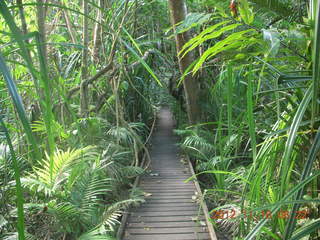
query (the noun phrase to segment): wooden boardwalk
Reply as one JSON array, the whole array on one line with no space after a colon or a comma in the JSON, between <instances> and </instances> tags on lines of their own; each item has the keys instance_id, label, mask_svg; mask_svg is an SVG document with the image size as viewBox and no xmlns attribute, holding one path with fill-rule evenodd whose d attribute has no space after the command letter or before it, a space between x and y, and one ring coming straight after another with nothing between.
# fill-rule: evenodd
<instances>
[{"instance_id":1,"label":"wooden boardwalk","mask_svg":"<svg viewBox=\"0 0 320 240\"><path fill-rule=\"evenodd\" d=\"M195 240L199 239L216 240L214 232L210 234L208 230L206 219L197 201L198 195L197 189L193 181L184 184L184 180L191 176L191 171L188 162L181 162L178 155L177 138L173 134L173 121L169 109L162 109L159 114L158 118L157 129L152 138L151 160L150 172L141 177L139 186L146 194L146 202L139 207L131 210L125 228L122 240Z\"/></svg>"}]
</instances>

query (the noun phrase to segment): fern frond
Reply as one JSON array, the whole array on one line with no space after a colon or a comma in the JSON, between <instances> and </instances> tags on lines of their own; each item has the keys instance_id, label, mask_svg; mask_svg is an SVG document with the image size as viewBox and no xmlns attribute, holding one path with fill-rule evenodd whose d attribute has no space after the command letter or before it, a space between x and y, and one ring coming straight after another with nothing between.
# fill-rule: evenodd
<instances>
[{"instance_id":1,"label":"fern frond","mask_svg":"<svg viewBox=\"0 0 320 240\"><path fill-rule=\"evenodd\" d=\"M182 147L192 147L198 149L200 152L205 153L209 153L214 152L215 149L214 149L213 145L207 142L207 140L197 135L194 135L186 137L185 141L183 142Z\"/></svg>"},{"instance_id":2,"label":"fern frond","mask_svg":"<svg viewBox=\"0 0 320 240\"><path fill-rule=\"evenodd\" d=\"M119 141L119 142L125 146L129 146L133 144L134 142L134 137L130 131L127 128L123 127L119 127L115 126L115 127L110 128L108 132L107 133L108 135L113 137L114 139Z\"/></svg>"},{"instance_id":3,"label":"fern frond","mask_svg":"<svg viewBox=\"0 0 320 240\"><path fill-rule=\"evenodd\" d=\"M67 138L69 136L60 123L56 121L54 121L52 122L53 126L52 129L55 137L63 138ZM33 122L35 123L31 124L32 130L33 132L37 132L41 134L46 134L47 129L46 128L44 121L39 120Z\"/></svg>"},{"instance_id":4,"label":"fern frond","mask_svg":"<svg viewBox=\"0 0 320 240\"><path fill-rule=\"evenodd\" d=\"M97 154L93 151L95 147L89 146L79 149L69 149L65 151L59 150L57 149L53 156L53 168L51 172L50 165L50 158L46 153L46 159L42 160L41 167L34 167L34 173L30 174L27 178L22 179L23 186L27 186L31 189L41 192L41 191L50 196L54 192L59 188L64 181L68 178L70 170L70 166L80 159L85 160L96 158Z\"/></svg>"},{"instance_id":5,"label":"fern frond","mask_svg":"<svg viewBox=\"0 0 320 240\"><path fill-rule=\"evenodd\" d=\"M292 6L292 1L285 0L287 1L279 0L250 0L255 3L261 7L268 9L284 17L285 17L289 16L293 14L292 7L289 6Z\"/></svg>"},{"instance_id":6,"label":"fern frond","mask_svg":"<svg viewBox=\"0 0 320 240\"><path fill-rule=\"evenodd\" d=\"M88 171L82 175L74 186L71 192L71 202L78 210L82 214L90 216L101 203L101 198L100 196L105 194L110 191L110 179L104 178L106 179L100 179L99 174L98 176L98 171L94 169L93 171Z\"/></svg>"},{"instance_id":7,"label":"fern frond","mask_svg":"<svg viewBox=\"0 0 320 240\"><path fill-rule=\"evenodd\" d=\"M99 229L92 229L94 230L90 230L90 231L83 234L78 238L76 239L79 240L115 240L115 238L107 235L105 234L101 234Z\"/></svg>"},{"instance_id":8,"label":"fern frond","mask_svg":"<svg viewBox=\"0 0 320 240\"><path fill-rule=\"evenodd\" d=\"M144 173L144 169L140 167L130 166L126 166L124 167L120 170L120 172L121 176L125 178L132 178L140 175Z\"/></svg>"},{"instance_id":9,"label":"fern frond","mask_svg":"<svg viewBox=\"0 0 320 240\"><path fill-rule=\"evenodd\" d=\"M144 200L138 199L129 199L121 201L115 203L108 207L108 208L103 215L103 221L102 219L103 225L104 225L110 229L112 231L114 231L114 227L116 224L120 224L119 219L118 221L119 218L122 214L124 209L126 209L130 207L131 205L132 204L143 201Z\"/></svg>"},{"instance_id":10,"label":"fern frond","mask_svg":"<svg viewBox=\"0 0 320 240\"><path fill-rule=\"evenodd\" d=\"M9 233L2 239L5 240L17 240L19 239L18 234L17 232L12 232L14 233ZM37 238L31 234L27 232L25 232L25 240L37 240Z\"/></svg>"},{"instance_id":11,"label":"fern frond","mask_svg":"<svg viewBox=\"0 0 320 240\"><path fill-rule=\"evenodd\" d=\"M76 219L81 216L77 210L73 205L68 202L59 203L57 204L54 202L50 202L48 205L48 213L55 217L61 223L65 223L70 222L71 225L75 220Z\"/></svg>"}]
</instances>

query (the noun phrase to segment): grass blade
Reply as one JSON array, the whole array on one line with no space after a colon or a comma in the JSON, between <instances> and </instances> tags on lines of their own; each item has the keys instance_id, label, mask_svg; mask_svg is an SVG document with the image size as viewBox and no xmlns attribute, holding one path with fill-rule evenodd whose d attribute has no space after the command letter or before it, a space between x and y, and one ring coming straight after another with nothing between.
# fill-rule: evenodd
<instances>
[{"instance_id":1,"label":"grass blade","mask_svg":"<svg viewBox=\"0 0 320 240\"><path fill-rule=\"evenodd\" d=\"M23 206L24 200L23 196L21 183L20 178L20 172L15 153L9 133L4 123L1 114L0 117L0 122L5 134L6 139L9 147L13 165L15 179L16 185L16 191L18 215L17 229L18 233L18 239L21 240L25 240L24 227L25 229L24 222L24 211Z\"/></svg>"},{"instance_id":2,"label":"grass blade","mask_svg":"<svg viewBox=\"0 0 320 240\"><path fill-rule=\"evenodd\" d=\"M320 175L320 171L317 171L317 172L307 178L303 181L298 184L281 199L281 201L277 202L277 205L270 210L271 214L272 215L273 215L279 210L282 205L282 202L284 202L294 195L295 194L302 188L307 184ZM250 232L245 238L244 240L252 240L258 234L260 230L268 221L268 220L269 219L265 218L259 222Z\"/></svg>"},{"instance_id":3,"label":"grass blade","mask_svg":"<svg viewBox=\"0 0 320 240\"><path fill-rule=\"evenodd\" d=\"M137 59L145 68L156 81L161 87L163 86L161 82L157 76L155 74L150 67L144 60L142 57L140 57L138 53L124 41L122 41L123 43L126 47Z\"/></svg>"},{"instance_id":4,"label":"grass blade","mask_svg":"<svg viewBox=\"0 0 320 240\"><path fill-rule=\"evenodd\" d=\"M310 174L312 169L313 164L316 158L320 148L320 128L319 128L314 141L309 151L307 160L304 167L300 181L302 181L307 178ZM300 204L294 204L293 208L290 215L289 219L287 223L285 235L285 239L290 239L295 228L296 224L296 214L300 206ZM297 200L303 199L302 198L305 189L301 188L298 192L295 198Z\"/></svg>"},{"instance_id":5,"label":"grass blade","mask_svg":"<svg viewBox=\"0 0 320 240\"><path fill-rule=\"evenodd\" d=\"M290 128L287 141L285 146L283 158L281 162L281 167L280 171L281 177L281 191L280 196L283 196L286 188L287 186L287 181L290 177L290 172L288 171L290 163L291 156L296 138L297 137L297 133L304 114L307 108L312 96L312 86L310 86L300 104L294 117L291 125Z\"/></svg>"},{"instance_id":6,"label":"grass blade","mask_svg":"<svg viewBox=\"0 0 320 240\"><path fill-rule=\"evenodd\" d=\"M257 154L256 140L255 131L255 124L253 112L253 85L252 87L253 83L252 84L253 79L251 74L249 74L248 77L247 97L247 115L249 127L249 133L251 141L252 152L253 156L252 154L254 164L255 166L255 162Z\"/></svg>"},{"instance_id":7,"label":"grass blade","mask_svg":"<svg viewBox=\"0 0 320 240\"><path fill-rule=\"evenodd\" d=\"M320 223L320 219L317 219L311 223L304 226L296 232L292 238L289 239L292 240L299 240L304 238L304 237L318 229L319 229Z\"/></svg>"},{"instance_id":8,"label":"grass blade","mask_svg":"<svg viewBox=\"0 0 320 240\"><path fill-rule=\"evenodd\" d=\"M313 127L315 117L318 116L319 108L318 103L317 103L319 95L320 75L320 1L318 1L317 12L314 35L315 37L314 41L313 58L313 88L312 109L312 125Z\"/></svg>"},{"instance_id":9,"label":"grass blade","mask_svg":"<svg viewBox=\"0 0 320 240\"><path fill-rule=\"evenodd\" d=\"M6 83L8 90L18 114L23 127L29 142L31 144L32 148L32 152L34 160L39 160L41 159L39 150L38 149L36 140L33 134L28 120L25 111L21 98L19 94L15 83L12 77L6 64L4 59L0 52L0 72L2 72L2 74Z\"/></svg>"},{"instance_id":10,"label":"grass blade","mask_svg":"<svg viewBox=\"0 0 320 240\"><path fill-rule=\"evenodd\" d=\"M232 132L232 104L233 88L232 83L233 85L233 79L234 75L233 73L231 64L228 64L227 69L227 106L228 125L228 136L230 139Z\"/></svg>"}]
</instances>

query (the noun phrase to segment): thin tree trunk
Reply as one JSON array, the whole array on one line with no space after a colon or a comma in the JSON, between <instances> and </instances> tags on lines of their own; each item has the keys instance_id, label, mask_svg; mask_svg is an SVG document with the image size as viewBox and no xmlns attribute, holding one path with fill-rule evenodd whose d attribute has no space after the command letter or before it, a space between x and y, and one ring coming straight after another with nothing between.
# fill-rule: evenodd
<instances>
[{"instance_id":1,"label":"thin tree trunk","mask_svg":"<svg viewBox=\"0 0 320 240\"><path fill-rule=\"evenodd\" d=\"M46 38L46 28L45 24L46 14L47 7L44 5L42 5L47 3L47 1L45 0L37 0L37 19L38 29L40 36L40 40L43 56L45 60L46 64L47 62L47 55Z\"/></svg>"},{"instance_id":2,"label":"thin tree trunk","mask_svg":"<svg viewBox=\"0 0 320 240\"><path fill-rule=\"evenodd\" d=\"M63 13L66 23L67 27L71 40L73 44L76 44L76 36L75 32L71 23L70 17L68 11L69 10L65 10L64 8Z\"/></svg>"},{"instance_id":3,"label":"thin tree trunk","mask_svg":"<svg viewBox=\"0 0 320 240\"><path fill-rule=\"evenodd\" d=\"M21 21L22 30L23 34L27 34L28 30L27 32L27 26L25 16L23 7L22 2L22 0L17 0L17 4L19 9L19 13Z\"/></svg>"},{"instance_id":4,"label":"thin tree trunk","mask_svg":"<svg viewBox=\"0 0 320 240\"><path fill-rule=\"evenodd\" d=\"M185 78L183 83L186 99L187 110L189 122L192 124L196 123L199 119L200 114L200 110L198 104L199 96L198 98L199 92L199 85L196 79L189 73ZM187 9L186 5L185 0L169 0L169 6L171 19L174 30L176 33L176 25L185 19L187 14ZM179 60L179 68L182 75L191 63L195 60L192 52L190 52L182 58L178 56ZM175 36L177 52L181 50L183 46L190 38L190 31L185 32L180 34L176 34Z\"/></svg>"},{"instance_id":5,"label":"thin tree trunk","mask_svg":"<svg viewBox=\"0 0 320 240\"><path fill-rule=\"evenodd\" d=\"M87 16L89 11L88 10L88 4L87 0L83 0L83 10L84 14L83 21L83 41L82 62L82 66L81 71L82 81L80 87L80 115L84 117L87 115L88 111L88 105L89 107L88 100L88 84L87 86L86 81L88 74L88 44L89 40L88 29L88 18Z\"/></svg>"},{"instance_id":6,"label":"thin tree trunk","mask_svg":"<svg viewBox=\"0 0 320 240\"><path fill-rule=\"evenodd\" d=\"M97 9L97 16L95 25L94 29L93 42L93 58L96 63L98 61L99 53L99 48L101 44L101 31L102 13L103 15L102 10L100 10L104 8L104 0L99 0L99 6L101 9Z\"/></svg>"}]
</instances>

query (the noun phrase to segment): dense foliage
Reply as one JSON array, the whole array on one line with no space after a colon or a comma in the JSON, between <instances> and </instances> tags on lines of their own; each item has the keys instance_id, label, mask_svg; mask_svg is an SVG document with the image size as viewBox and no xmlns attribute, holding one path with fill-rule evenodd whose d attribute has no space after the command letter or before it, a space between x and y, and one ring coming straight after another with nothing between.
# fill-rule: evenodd
<instances>
[{"instance_id":1,"label":"dense foliage","mask_svg":"<svg viewBox=\"0 0 320 240\"><path fill-rule=\"evenodd\" d=\"M188 26L194 27L194 37L182 48L181 55L193 49L199 49L198 58L190 69L191 74L198 74L202 87L202 97L201 108L203 116L201 124L185 127L175 131L183 137L182 147L196 159L196 166L206 193L206 200L210 203L215 224L238 239L319 239L319 160L317 156L319 146L318 121L319 49L319 17L316 11L319 7L317 1L236 1L237 5L228 12L228 1L213 0L200 4L201 8L189 20Z\"/></svg>"},{"instance_id":2,"label":"dense foliage","mask_svg":"<svg viewBox=\"0 0 320 240\"><path fill-rule=\"evenodd\" d=\"M44 0L11 1L0 1L0 187L0 239L11 239L115 239L117 227L124 209L144 201L142 191L132 187L135 177L146 172L142 163L150 161L146 147L156 111L161 104L169 104L177 120L177 133L181 138L181 148L192 157L208 205L216 228L237 239L319 239L319 187L319 159L320 135L319 131L320 23L319 0L264 0L187 0L189 12L185 20L171 28L167 0L92 0L88 1ZM196 78L199 89L199 115L197 124L189 124L187 119L188 103L185 99L182 86L187 76ZM192 37L176 55L174 36L189 31ZM194 62L180 75L178 61L192 52L195 56Z\"/></svg>"}]
</instances>

